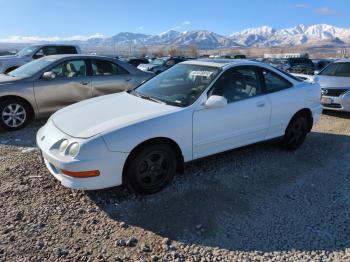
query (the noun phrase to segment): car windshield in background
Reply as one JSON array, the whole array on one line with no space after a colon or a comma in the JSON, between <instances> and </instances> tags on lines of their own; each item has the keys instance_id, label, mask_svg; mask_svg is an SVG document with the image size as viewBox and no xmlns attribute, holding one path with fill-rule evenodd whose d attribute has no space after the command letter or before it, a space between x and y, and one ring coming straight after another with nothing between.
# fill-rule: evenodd
<instances>
[{"instance_id":1,"label":"car windshield in background","mask_svg":"<svg viewBox=\"0 0 350 262\"><path fill-rule=\"evenodd\" d=\"M339 62L341 63L334 63L329 65L323 70L319 73L319 75L328 76L348 77L350 77L350 63L343 63Z\"/></svg>"},{"instance_id":2,"label":"car windshield in background","mask_svg":"<svg viewBox=\"0 0 350 262\"><path fill-rule=\"evenodd\" d=\"M16 54L21 57L31 56L37 49L37 47L35 46L29 46L31 47L27 47L21 50Z\"/></svg>"},{"instance_id":3,"label":"car windshield in background","mask_svg":"<svg viewBox=\"0 0 350 262\"><path fill-rule=\"evenodd\" d=\"M165 62L165 60L161 59L156 59L152 61L151 64L158 65L163 65Z\"/></svg>"},{"instance_id":4,"label":"car windshield in background","mask_svg":"<svg viewBox=\"0 0 350 262\"><path fill-rule=\"evenodd\" d=\"M196 100L215 78L221 70L218 68L198 65L178 64L159 75L151 79L137 88L131 91L132 94L148 99L176 106L185 107L190 105Z\"/></svg>"},{"instance_id":5,"label":"car windshield in background","mask_svg":"<svg viewBox=\"0 0 350 262\"><path fill-rule=\"evenodd\" d=\"M47 66L51 64L55 60L48 58L44 59L41 59L33 61L24 65L9 73L7 74L13 77L24 78L30 77L37 73L43 69Z\"/></svg>"}]
</instances>

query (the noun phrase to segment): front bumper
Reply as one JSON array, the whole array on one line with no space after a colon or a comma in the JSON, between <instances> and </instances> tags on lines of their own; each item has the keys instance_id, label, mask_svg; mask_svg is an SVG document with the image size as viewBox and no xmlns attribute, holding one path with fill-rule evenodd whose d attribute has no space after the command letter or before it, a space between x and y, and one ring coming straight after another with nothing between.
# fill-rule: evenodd
<instances>
[{"instance_id":1,"label":"front bumper","mask_svg":"<svg viewBox=\"0 0 350 262\"><path fill-rule=\"evenodd\" d=\"M69 188L83 190L94 190L117 186L122 184L122 176L124 164L128 156L128 153L116 152L109 151L102 138L90 139L89 140L73 138L62 132L53 125L52 122L49 122L38 131L36 139L38 147L41 150L45 165L53 176L64 186ZM76 160L68 156L61 155L55 147L55 144L62 139L67 139L81 144L81 148ZM80 172L96 170L100 172L100 176L94 177L80 178L68 176L63 174L62 170L65 170L73 172ZM91 145L85 146L90 143Z\"/></svg>"},{"instance_id":2,"label":"front bumper","mask_svg":"<svg viewBox=\"0 0 350 262\"><path fill-rule=\"evenodd\" d=\"M350 112L350 91L347 92L339 96L330 96L324 95L323 94L322 99L328 99L328 101L326 101L331 103L322 103L323 108L327 110L342 111L346 112Z\"/></svg>"}]
</instances>

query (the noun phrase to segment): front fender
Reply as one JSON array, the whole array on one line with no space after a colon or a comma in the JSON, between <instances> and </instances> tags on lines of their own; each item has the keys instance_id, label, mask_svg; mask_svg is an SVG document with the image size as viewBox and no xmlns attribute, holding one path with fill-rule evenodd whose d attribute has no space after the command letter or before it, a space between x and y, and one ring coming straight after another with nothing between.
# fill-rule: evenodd
<instances>
[{"instance_id":1,"label":"front fender","mask_svg":"<svg viewBox=\"0 0 350 262\"><path fill-rule=\"evenodd\" d=\"M103 137L109 150L117 152L124 152L129 153L137 146L147 140L160 137L164 138L168 138L176 142L181 150L185 161L189 161L192 160L192 112L187 109L168 115L162 116L141 122L104 134Z\"/></svg>"}]
</instances>

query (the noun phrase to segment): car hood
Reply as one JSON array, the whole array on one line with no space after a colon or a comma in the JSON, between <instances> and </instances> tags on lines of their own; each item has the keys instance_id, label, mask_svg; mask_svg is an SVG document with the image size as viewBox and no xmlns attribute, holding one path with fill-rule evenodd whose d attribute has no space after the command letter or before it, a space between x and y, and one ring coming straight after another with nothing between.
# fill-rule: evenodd
<instances>
[{"instance_id":1,"label":"car hood","mask_svg":"<svg viewBox=\"0 0 350 262\"><path fill-rule=\"evenodd\" d=\"M4 74L0 74L0 86L5 84L9 84L17 81L21 79L20 78L14 77L9 76Z\"/></svg>"},{"instance_id":2,"label":"car hood","mask_svg":"<svg viewBox=\"0 0 350 262\"><path fill-rule=\"evenodd\" d=\"M16 55L6 55L4 56L0 56L0 61L9 60L20 59L22 58Z\"/></svg>"},{"instance_id":3,"label":"car hood","mask_svg":"<svg viewBox=\"0 0 350 262\"><path fill-rule=\"evenodd\" d=\"M342 88L349 88L350 90L350 77L342 77L326 76L318 75L315 77L315 81L320 84L321 87L324 88L328 88L330 89L335 88L333 89Z\"/></svg>"},{"instance_id":4,"label":"car hood","mask_svg":"<svg viewBox=\"0 0 350 262\"><path fill-rule=\"evenodd\" d=\"M140 69L145 69L149 70L159 66L160 65L148 64L141 64L137 67Z\"/></svg>"},{"instance_id":5,"label":"car hood","mask_svg":"<svg viewBox=\"0 0 350 262\"><path fill-rule=\"evenodd\" d=\"M132 95L126 92L115 94L95 98L74 104L56 112L51 118L55 126L63 132L73 137L80 138L88 138L113 130L119 129L143 121L181 110L181 108L158 103L140 98Z\"/></svg>"}]
</instances>

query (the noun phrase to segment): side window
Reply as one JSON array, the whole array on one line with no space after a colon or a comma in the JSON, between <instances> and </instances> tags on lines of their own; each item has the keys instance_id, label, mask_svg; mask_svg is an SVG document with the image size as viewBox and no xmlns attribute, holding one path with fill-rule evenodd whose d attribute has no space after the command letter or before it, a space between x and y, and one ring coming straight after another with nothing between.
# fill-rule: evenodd
<instances>
[{"instance_id":1,"label":"side window","mask_svg":"<svg viewBox=\"0 0 350 262\"><path fill-rule=\"evenodd\" d=\"M87 76L87 69L85 60L69 60L71 61L66 61L62 63L61 63L50 70L51 72L55 73L57 79L58 78L68 78L83 77Z\"/></svg>"},{"instance_id":2,"label":"side window","mask_svg":"<svg viewBox=\"0 0 350 262\"><path fill-rule=\"evenodd\" d=\"M215 84L213 89L210 95L216 95L223 96L227 99L228 103L230 103L253 97L260 94L260 81L257 72L254 68L239 68L237 69L231 69L226 72L219 78Z\"/></svg>"},{"instance_id":3,"label":"side window","mask_svg":"<svg viewBox=\"0 0 350 262\"><path fill-rule=\"evenodd\" d=\"M275 92L278 91L292 87L292 84L288 81L282 77L278 75L277 74L265 69L262 69L262 72L264 77L266 92L269 93Z\"/></svg>"},{"instance_id":4,"label":"side window","mask_svg":"<svg viewBox=\"0 0 350 262\"><path fill-rule=\"evenodd\" d=\"M128 74L128 73L125 69L118 65L112 62L103 60L92 60L92 66L93 76L108 76L119 75Z\"/></svg>"},{"instance_id":5,"label":"side window","mask_svg":"<svg viewBox=\"0 0 350 262\"><path fill-rule=\"evenodd\" d=\"M55 46L47 46L42 48L43 50L43 52L45 56L54 55L58 54L58 48Z\"/></svg>"},{"instance_id":6,"label":"side window","mask_svg":"<svg viewBox=\"0 0 350 262\"><path fill-rule=\"evenodd\" d=\"M62 54L77 54L77 51L75 47L73 46L60 46L59 49L59 53Z\"/></svg>"}]
</instances>

